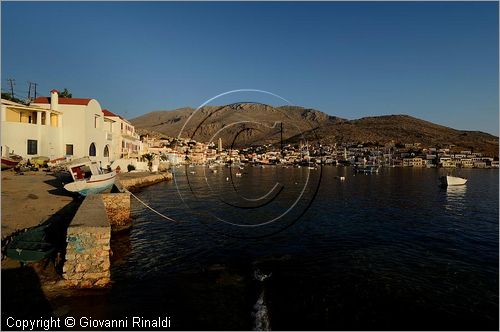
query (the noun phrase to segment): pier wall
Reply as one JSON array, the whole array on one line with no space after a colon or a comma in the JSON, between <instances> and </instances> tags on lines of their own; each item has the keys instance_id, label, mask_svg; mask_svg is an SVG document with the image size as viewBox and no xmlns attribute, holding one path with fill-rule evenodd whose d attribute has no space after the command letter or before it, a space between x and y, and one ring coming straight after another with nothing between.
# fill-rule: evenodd
<instances>
[{"instance_id":1,"label":"pier wall","mask_svg":"<svg viewBox=\"0 0 500 332\"><path fill-rule=\"evenodd\" d=\"M65 258L65 262L63 268L63 276L68 286L83 288L104 287L110 283L110 248L111 228L103 200L100 195L90 195L86 197L69 226L67 232L67 244Z\"/></svg>"},{"instance_id":2,"label":"pier wall","mask_svg":"<svg viewBox=\"0 0 500 332\"><path fill-rule=\"evenodd\" d=\"M170 173L149 174L145 173L124 173L119 175L118 184L119 187L126 189L133 192L140 188L162 182L168 180L172 179L172 174Z\"/></svg>"},{"instance_id":3,"label":"pier wall","mask_svg":"<svg viewBox=\"0 0 500 332\"><path fill-rule=\"evenodd\" d=\"M111 232L119 231L130 227L132 223L130 214L131 194L126 190L133 190L171 179L173 175L169 173L157 174L142 173L127 174L116 180L114 192L103 194L90 195L86 197L68 227L66 239L67 244L63 269L63 277L66 286L81 288L94 288L105 287L110 284L110 250Z\"/></svg>"},{"instance_id":4,"label":"pier wall","mask_svg":"<svg viewBox=\"0 0 500 332\"><path fill-rule=\"evenodd\" d=\"M130 193L123 192L121 193L113 193L101 194L102 199L106 210L109 223L110 223L111 229L114 232L129 228L131 226L130 205Z\"/></svg>"}]
</instances>

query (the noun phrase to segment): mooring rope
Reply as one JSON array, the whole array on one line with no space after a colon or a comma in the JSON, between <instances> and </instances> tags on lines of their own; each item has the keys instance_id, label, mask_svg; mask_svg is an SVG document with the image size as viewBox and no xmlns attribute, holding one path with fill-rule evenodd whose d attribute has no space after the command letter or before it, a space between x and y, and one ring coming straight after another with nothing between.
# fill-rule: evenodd
<instances>
[{"instance_id":1,"label":"mooring rope","mask_svg":"<svg viewBox=\"0 0 500 332\"><path fill-rule=\"evenodd\" d=\"M156 210L143 201L127 189L123 189L126 191L124 192L127 192L136 199L147 208L156 214L165 219L171 221L178 223L180 222L167 216Z\"/></svg>"}]
</instances>

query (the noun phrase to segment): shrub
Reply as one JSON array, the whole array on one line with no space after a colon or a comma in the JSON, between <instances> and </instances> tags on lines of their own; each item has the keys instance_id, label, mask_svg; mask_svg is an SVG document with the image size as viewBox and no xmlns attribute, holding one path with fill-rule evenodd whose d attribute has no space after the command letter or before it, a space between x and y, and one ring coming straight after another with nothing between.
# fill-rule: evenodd
<instances>
[{"instance_id":1,"label":"shrub","mask_svg":"<svg viewBox=\"0 0 500 332\"><path fill-rule=\"evenodd\" d=\"M136 169L137 168L133 165L131 164L130 163L127 167L128 172L130 172Z\"/></svg>"}]
</instances>

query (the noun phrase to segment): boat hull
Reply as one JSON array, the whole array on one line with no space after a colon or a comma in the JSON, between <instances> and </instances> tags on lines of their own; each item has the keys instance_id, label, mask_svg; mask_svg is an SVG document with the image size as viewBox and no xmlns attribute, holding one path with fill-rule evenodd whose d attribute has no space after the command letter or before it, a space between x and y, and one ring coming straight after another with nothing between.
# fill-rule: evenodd
<instances>
[{"instance_id":1,"label":"boat hull","mask_svg":"<svg viewBox=\"0 0 500 332\"><path fill-rule=\"evenodd\" d=\"M442 176L441 179L442 185L447 186L456 186L465 185L467 181L467 179L458 177L450 176Z\"/></svg>"},{"instance_id":2,"label":"boat hull","mask_svg":"<svg viewBox=\"0 0 500 332\"><path fill-rule=\"evenodd\" d=\"M13 168L18 164L19 164L20 160L16 160L9 158L1 158L1 170L5 170Z\"/></svg>"},{"instance_id":3,"label":"boat hull","mask_svg":"<svg viewBox=\"0 0 500 332\"><path fill-rule=\"evenodd\" d=\"M55 253L55 246L47 240L47 233L46 231L50 224L44 224L28 230L14 237L12 241L6 247L5 254L10 258L22 262L36 262L49 257Z\"/></svg>"},{"instance_id":4,"label":"boat hull","mask_svg":"<svg viewBox=\"0 0 500 332\"><path fill-rule=\"evenodd\" d=\"M94 194L102 192L112 187L115 181L116 174L114 171L109 173L98 175L93 176L88 180L82 180L69 183L64 186L65 189L71 192L76 192L83 196L86 196L90 194Z\"/></svg>"}]
</instances>

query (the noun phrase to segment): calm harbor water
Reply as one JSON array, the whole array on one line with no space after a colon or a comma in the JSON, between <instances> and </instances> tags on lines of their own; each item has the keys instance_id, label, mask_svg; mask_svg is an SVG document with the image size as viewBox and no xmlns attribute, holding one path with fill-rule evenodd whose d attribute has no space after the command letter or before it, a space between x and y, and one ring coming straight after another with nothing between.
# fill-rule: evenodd
<instances>
[{"instance_id":1,"label":"calm harbor water","mask_svg":"<svg viewBox=\"0 0 500 332\"><path fill-rule=\"evenodd\" d=\"M134 227L129 231L114 238L112 245L114 254L112 264L113 288L105 295L81 296L71 311L86 311L96 318L116 318L141 315L145 317L170 316L173 329L327 329L331 330L368 329L498 329L499 178L497 170L462 170L460 174L470 179L465 187L439 188L440 170L399 168L384 168L379 174L367 175L354 174L351 168L324 167L316 170L274 167L260 168L246 167L242 177L234 177L235 169L221 168L215 175L207 168L197 167L177 170L176 180L146 188L136 195L155 209L179 222L167 221L133 199ZM276 184L275 190L265 195Z\"/></svg>"}]
</instances>

